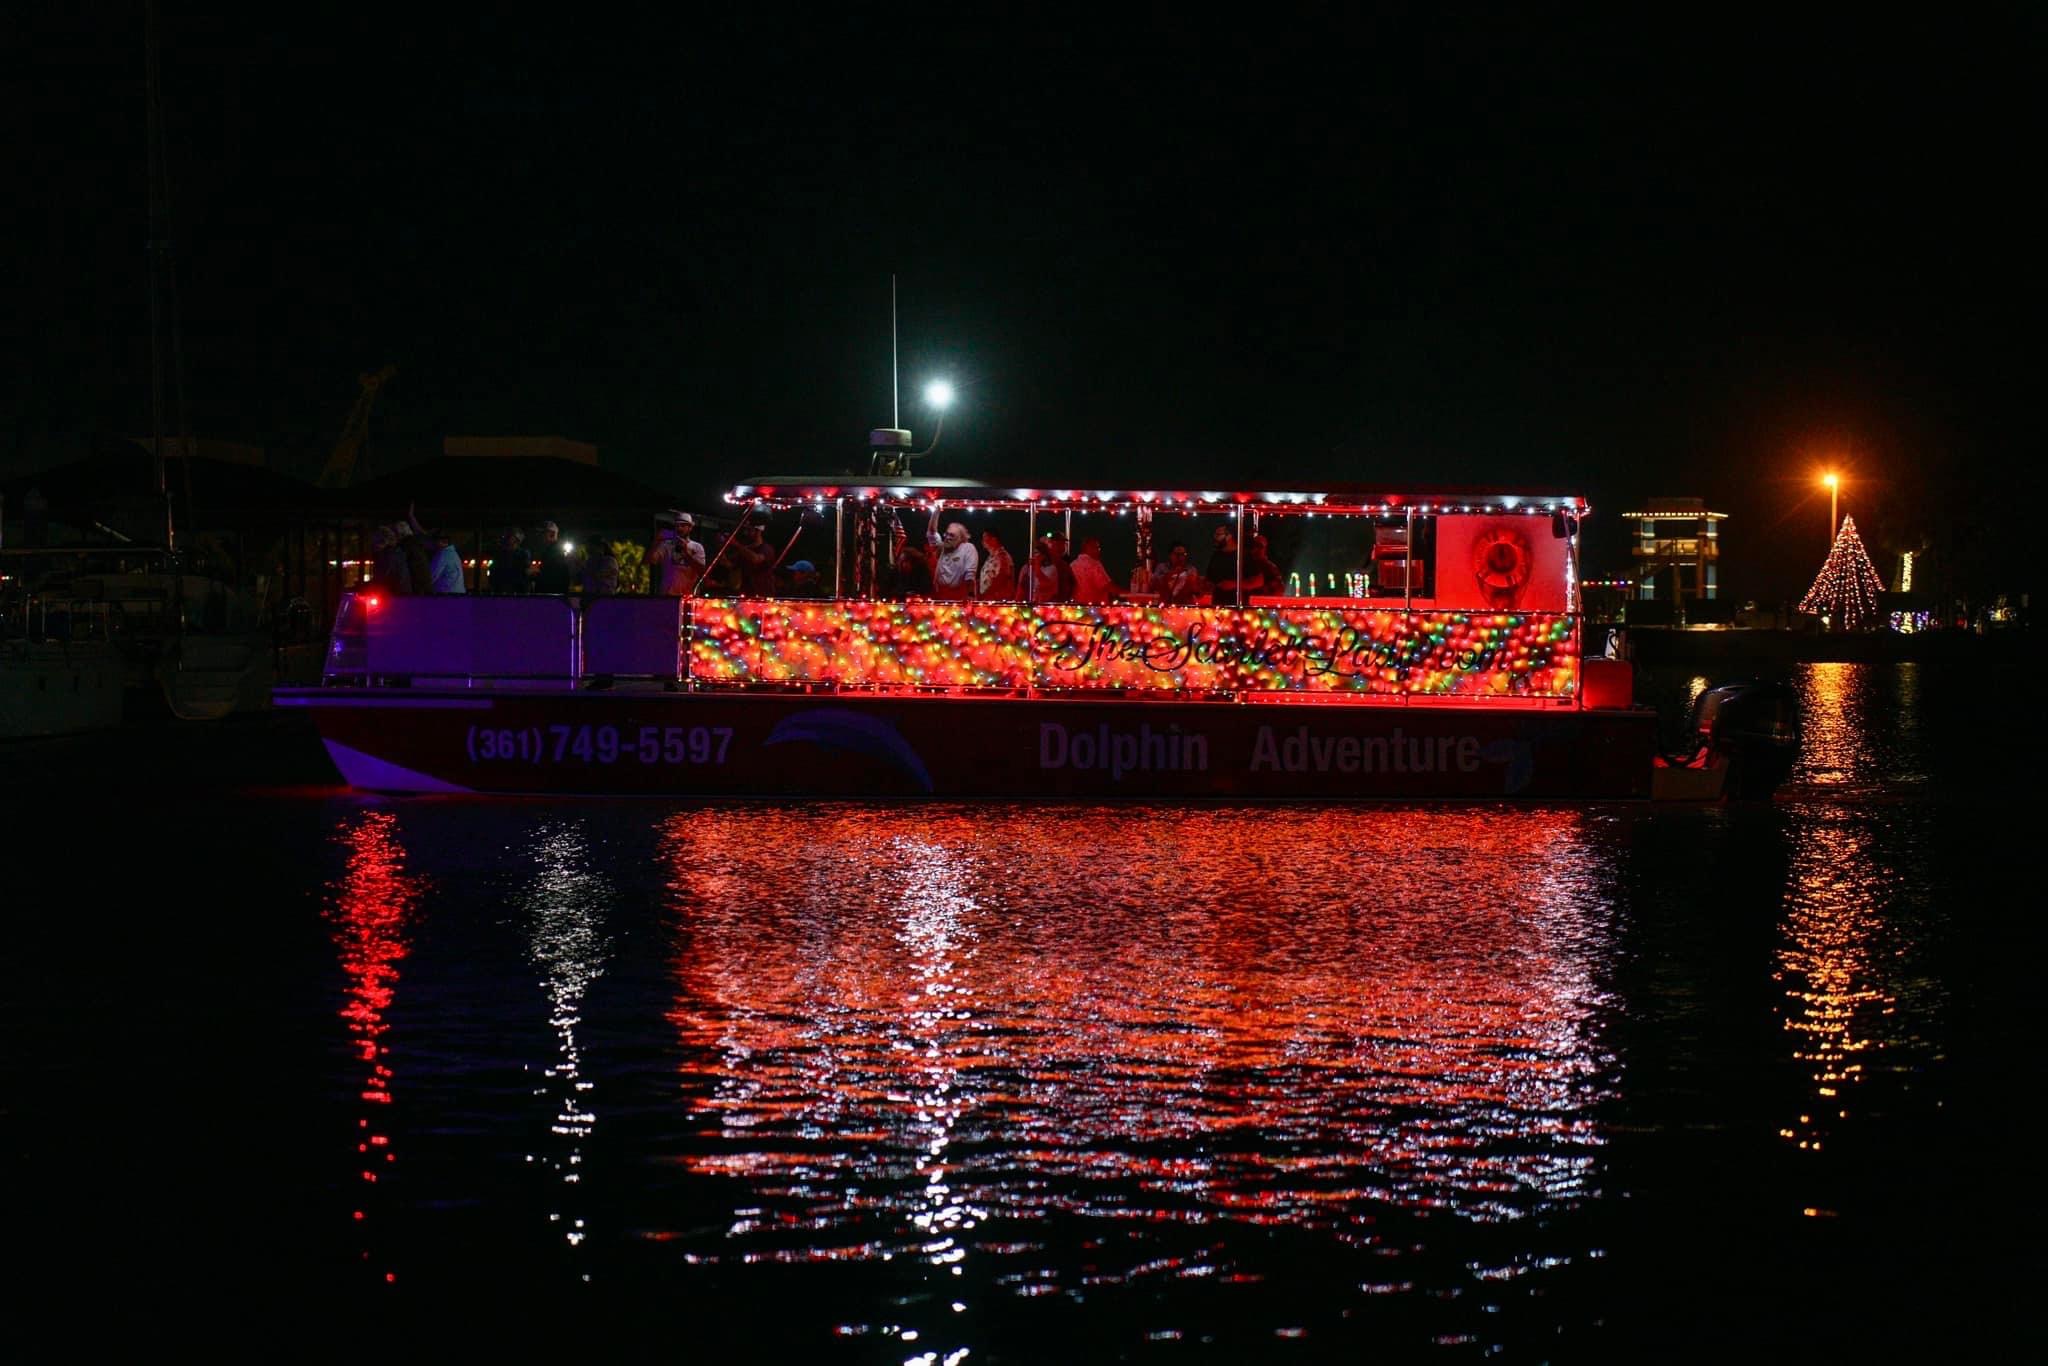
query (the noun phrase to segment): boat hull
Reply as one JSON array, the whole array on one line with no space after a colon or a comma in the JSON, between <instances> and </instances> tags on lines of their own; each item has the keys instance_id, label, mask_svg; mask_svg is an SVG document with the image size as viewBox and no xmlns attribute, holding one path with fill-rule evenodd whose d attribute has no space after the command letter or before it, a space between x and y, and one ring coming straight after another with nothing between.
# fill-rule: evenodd
<instances>
[{"instance_id":1,"label":"boat hull","mask_svg":"<svg viewBox=\"0 0 2048 1366\"><path fill-rule=\"evenodd\" d=\"M1649 710L1427 705L1331 705L732 692L532 691L313 688L276 690L276 704L308 709L344 781L366 791L526 794L987 799L1633 799L1650 797L1657 722Z\"/></svg>"},{"instance_id":2,"label":"boat hull","mask_svg":"<svg viewBox=\"0 0 2048 1366\"><path fill-rule=\"evenodd\" d=\"M123 719L123 684L121 659L112 646L102 642L8 640L0 643L0 739L55 735L117 727Z\"/></svg>"}]
</instances>

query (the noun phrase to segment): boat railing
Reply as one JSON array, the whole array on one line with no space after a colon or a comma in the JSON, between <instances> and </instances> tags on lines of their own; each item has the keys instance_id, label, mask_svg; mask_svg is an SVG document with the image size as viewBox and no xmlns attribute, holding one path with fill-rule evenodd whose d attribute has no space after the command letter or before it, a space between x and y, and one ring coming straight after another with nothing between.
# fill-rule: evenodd
<instances>
[{"instance_id":1,"label":"boat railing","mask_svg":"<svg viewBox=\"0 0 2048 1366\"><path fill-rule=\"evenodd\" d=\"M100 601L66 598L53 598L38 594L29 594L9 602L0 614L0 637L40 644L52 641L71 643L104 642L111 638L113 627L107 604Z\"/></svg>"},{"instance_id":2,"label":"boat railing","mask_svg":"<svg viewBox=\"0 0 2048 1366\"><path fill-rule=\"evenodd\" d=\"M321 674L327 686L417 685L496 689L598 686L637 679L694 691L830 691L1002 696L1072 694L1140 699L1205 698L1396 701L1407 698L1575 706L1581 691L1580 618L1568 613L1455 611L1367 605L1288 605L1229 608L840 599L489 596L399 596L360 591L344 598Z\"/></svg>"},{"instance_id":3,"label":"boat railing","mask_svg":"<svg viewBox=\"0 0 2048 1366\"><path fill-rule=\"evenodd\" d=\"M561 597L468 595L410 596L367 591L343 595L321 677L327 685L379 686L402 682L465 687L548 688L574 683L580 675L578 656L581 614L573 600Z\"/></svg>"}]
</instances>

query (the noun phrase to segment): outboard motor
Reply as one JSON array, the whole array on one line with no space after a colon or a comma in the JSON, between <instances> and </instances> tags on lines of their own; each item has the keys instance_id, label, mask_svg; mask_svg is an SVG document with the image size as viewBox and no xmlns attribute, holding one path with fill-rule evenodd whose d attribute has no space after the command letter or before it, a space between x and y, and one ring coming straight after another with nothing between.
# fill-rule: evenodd
<instances>
[{"instance_id":1,"label":"outboard motor","mask_svg":"<svg viewBox=\"0 0 2048 1366\"><path fill-rule=\"evenodd\" d=\"M1801 728L1796 692L1784 683L1749 680L1720 684L1702 693L1694 705L1692 731L1700 746L1729 769L1724 794L1731 800L1768 799L1790 772L1800 750Z\"/></svg>"}]
</instances>

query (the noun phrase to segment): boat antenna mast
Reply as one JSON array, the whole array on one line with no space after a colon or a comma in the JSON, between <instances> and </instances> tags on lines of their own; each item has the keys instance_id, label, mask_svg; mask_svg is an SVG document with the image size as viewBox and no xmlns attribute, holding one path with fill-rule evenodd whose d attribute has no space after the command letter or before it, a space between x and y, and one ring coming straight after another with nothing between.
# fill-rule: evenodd
<instances>
[{"instance_id":1,"label":"boat antenna mast","mask_svg":"<svg viewBox=\"0 0 2048 1366\"><path fill-rule=\"evenodd\" d=\"M192 511L191 460L195 448L186 405L175 271L171 257L169 172L163 123L160 72L160 27L156 0L148 0L145 9L145 68L148 223L146 247L149 269L152 458L156 497L162 502L164 549L173 556L177 553L175 508L168 487L164 432L164 343L168 340L174 406L188 518Z\"/></svg>"},{"instance_id":2,"label":"boat antenna mast","mask_svg":"<svg viewBox=\"0 0 2048 1366\"><path fill-rule=\"evenodd\" d=\"M145 9L146 116L148 195L148 233L152 447L155 492L162 505L165 548L175 551L175 521L167 487L164 447L162 336L163 258L168 251L159 87L158 12L155 0L150 0Z\"/></svg>"},{"instance_id":3,"label":"boat antenna mast","mask_svg":"<svg viewBox=\"0 0 2048 1366\"><path fill-rule=\"evenodd\" d=\"M868 470L870 474L908 476L911 472L911 461L914 456L912 434L900 426L900 391L898 373L897 276L891 273L891 354L892 426L872 430L869 434L870 460Z\"/></svg>"}]
</instances>

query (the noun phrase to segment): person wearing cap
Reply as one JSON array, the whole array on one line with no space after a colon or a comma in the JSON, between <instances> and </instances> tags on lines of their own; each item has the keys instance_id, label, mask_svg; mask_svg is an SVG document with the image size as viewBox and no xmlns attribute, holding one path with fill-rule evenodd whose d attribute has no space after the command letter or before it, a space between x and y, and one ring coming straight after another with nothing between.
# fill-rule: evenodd
<instances>
[{"instance_id":1,"label":"person wearing cap","mask_svg":"<svg viewBox=\"0 0 2048 1366\"><path fill-rule=\"evenodd\" d=\"M984 531L982 538L984 553L977 593L982 600L1002 601L1015 599L1019 594L1015 564L995 529L991 528Z\"/></svg>"},{"instance_id":2,"label":"person wearing cap","mask_svg":"<svg viewBox=\"0 0 2048 1366\"><path fill-rule=\"evenodd\" d=\"M685 581L683 592L687 593L693 590L705 572L707 563L706 546L695 536L695 520L693 514L678 510L675 515L675 523L680 543L684 567Z\"/></svg>"},{"instance_id":3,"label":"person wearing cap","mask_svg":"<svg viewBox=\"0 0 2048 1366\"><path fill-rule=\"evenodd\" d=\"M694 518L686 512L669 510L656 515L656 535L645 559L650 569L650 587L653 592L666 596L685 596L691 593L704 571L706 560L703 546L690 537L690 532L694 530Z\"/></svg>"},{"instance_id":4,"label":"person wearing cap","mask_svg":"<svg viewBox=\"0 0 2048 1366\"><path fill-rule=\"evenodd\" d=\"M784 595L789 597L812 598L822 596L819 573L809 560L798 560L788 566L789 583Z\"/></svg>"},{"instance_id":5,"label":"person wearing cap","mask_svg":"<svg viewBox=\"0 0 2048 1366\"><path fill-rule=\"evenodd\" d=\"M530 591L531 554L524 548L524 533L520 528L510 527L503 532L500 546L491 563L488 580L490 592L498 594L523 594Z\"/></svg>"},{"instance_id":6,"label":"person wearing cap","mask_svg":"<svg viewBox=\"0 0 2048 1366\"><path fill-rule=\"evenodd\" d=\"M737 571L738 590L744 597L773 597L776 591L775 572L776 555L773 547L765 541L763 522L750 517L736 529L726 553Z\"/></svg>"},{"instance_id":7,"label":"person wearing cap","mask_svg":"<svg viewBox=\"0 0 2048 1366\"><path fill-rule=\"evenodd\" d=\"M927 540L933 580L933 596L941 599L962 600L974 597L978 586L979 555L964 524L956 521L949 524L942 538L937 529L937 513L935 509Z\"/></svg>"},{"instance_id":8,"label":"person wearing cap","mask_svg":"<svg viewBox=\"0 0 2048 1366\"><path fill-rule=\"evenodd\" d=\"M1080 553L1071 560L1071 573L1073 584L1071 600L1078 603L1105 603L1115 600L1118 595L1113 580L1102 563L1099 538L1089 537L1082 540Z\"/></svg>"},{"instance_id":9,"label":"person wearing cap","mask_svg":"<svg viewBox=\"0 0 2048 1366\"><path fill-rule=\"evenodd\" d=\"M543 520L539 527L539 540L533 554L532 574L534 591L543 594L559 595L569 593L576 576L567 543L562 540L557 524L551 520Z\"/></svg>"}]
</instances>

